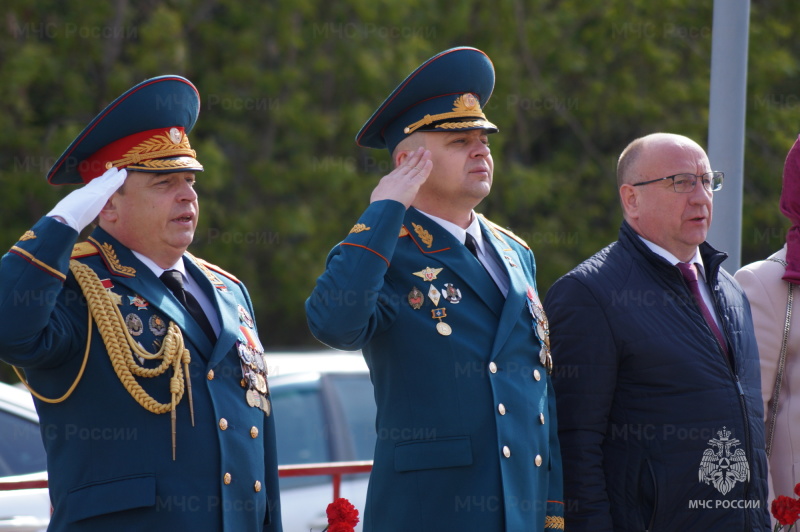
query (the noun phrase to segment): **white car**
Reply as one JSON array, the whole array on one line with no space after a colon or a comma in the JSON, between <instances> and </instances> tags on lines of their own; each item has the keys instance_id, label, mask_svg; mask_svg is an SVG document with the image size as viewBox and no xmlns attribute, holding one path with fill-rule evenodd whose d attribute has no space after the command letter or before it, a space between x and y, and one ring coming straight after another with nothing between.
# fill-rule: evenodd
<instances>
[{"instance_id":1,"label":"white car","mask_svg":"<svg viewBox=\"0 0 800 532\"><path fill-rule=\"evenodd\" d=\"M275 414L278 451L279 465L372 460L376 438L375 429L376 408L367 366L360 353L350 354L330 350L320 352L287 354L267 353L270 391ZM333 499L332 477L326 476L309 477L286 477L280 478L283 532L320 532L328 525L325 509ZM346 498L358 509L360 518L363 519L369 473L355 474L342 477L340 497ZM355 531L362 530L360 521Z\"/></svg>"},{"instance_id":2,"label":"white car","mask_svg":"<svg viewBox=\"0 0 800 532\"><path fill-rule=\"evenodd\" d=\"M298 353L267 353L270 392L276 423L279 465L372 460L376 438L374 426L376 409L367 367L360 353L349 354L331 350ZM12 480L38 480L47 478L45 456L32 399L27 391L0 383L0 479L0 483ZM280 479L283 532L320 532L327 526L326 507L334 499L331 476L289 477ZM50 516L49 496L46 489L0 491L0 532L37 532L45 530ZM343 476L340 495L354 504L363 519L369 473ZM360 522L355 531L362 530ZM5 476L29 474L21 477Z\"/></svg>"},{"instance_id":3,"label":"white car","mask_svg":"<svg viewBox=\"0 0 800 532\"><path fill-rule=\"evenodd\" d=\"M46 457L39 429L38 418L31 396L26 390L0 383L0 464L0 484L33 480L47 480ZM50 504L48 490L44 488L5 491L0 489L0 532L45 532L50 519Z\"/></svg>"}]
</instances>

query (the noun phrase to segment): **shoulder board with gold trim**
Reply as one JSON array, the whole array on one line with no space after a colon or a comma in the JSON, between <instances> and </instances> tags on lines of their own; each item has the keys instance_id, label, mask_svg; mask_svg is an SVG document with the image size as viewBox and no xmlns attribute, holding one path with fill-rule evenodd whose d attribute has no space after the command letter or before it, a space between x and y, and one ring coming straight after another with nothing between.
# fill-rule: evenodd
<instances>
[{"instance_id":1,"label":"shoulder board with gold trim","mask_svg":"<svg viewBox=\"0 0 800 532\"><path fill-rule=\"evenodd\" d=\"M72 259L77 259L95 255L99 254L98 249L89 242L81 242L75 244L72 251L71 256Z\"/></svg>"},{"instance_id":2,"label":"shoulder board with gold trim","mask_svg":"<svg viewBox=\"0 0 800 532\"><path fill-rule=\"evenodd\" d=\"M530 249L530 247L526 242L511 231L489 220L481 214L479 215L490 227L490 228L498 231L502 233L511 238L521 245L527 249Z\"/></svg>"},{"instance_id":3,"label":"shoulder board with gold trim","mask_svg":"<svg viewBox=\"0 0 800 532\"><path fill-rule=\"evenodd\" d=\"M206 268L222 275L230 279L238 284L241 284L241 282L237 277L223 269L218 266L208 262L203 259L191 255L198 264Z\"/></svg>"}]
</instances>

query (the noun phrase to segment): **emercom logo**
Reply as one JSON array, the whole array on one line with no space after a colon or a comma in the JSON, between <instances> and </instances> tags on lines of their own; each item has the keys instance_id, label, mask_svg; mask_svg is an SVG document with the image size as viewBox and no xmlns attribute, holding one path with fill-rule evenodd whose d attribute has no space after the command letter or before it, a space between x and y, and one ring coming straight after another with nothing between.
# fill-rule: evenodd
<instances>
[{"instance_id":1,"label":"emercom logo","mask_svg":"<svg viewBox=\"0 0 800 532\"><path fill-rule=\"evenodd\" d=\"M744 482L749 480L750 472L749 465L743 449L733 449L741 444L740 440L731 437L732 433L724 428L716 433L720 438L712 438L709 442L710 448L704 451L699 470L699 480L707 484L711 484L724 496L731 491L737 482Z\"/></svg>"}]
</instances>

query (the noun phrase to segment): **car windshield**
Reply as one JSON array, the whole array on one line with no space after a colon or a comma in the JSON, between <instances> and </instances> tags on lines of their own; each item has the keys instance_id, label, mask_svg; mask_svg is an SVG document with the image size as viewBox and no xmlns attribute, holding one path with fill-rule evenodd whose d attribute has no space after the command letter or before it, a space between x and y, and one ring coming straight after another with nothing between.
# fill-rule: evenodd
<instances>
[{"instance_id":1,"label":"car windshield","mask_svg":"<svg viewBox=\"0 0 800 532\"><path fill-rule=\"evenodd\" d=\"M343 375L330 380L340 402L342 412L348 432L352 437L354 460L372 460L373 456L376 436L375 431L375 420L376 408L373 397L373 385L366 375Z\"/></svg>"},{"instance_id":2,"label":"car windshield","mask_svg":"<svg viewBox=\"0 0 800 532\"><path fill-rule=\"evenodd\" d=\"M46 456L38 425L31 421L0 410L0 433L0 476L19 475L44 471L46 467Z\"/></svg>"},{"instance_id":3,"label":"car windshield","mask_svg":"<svg viewBox=\"0 0 800 532\"><path fill-rule=\"evenodd\" d=\"M300 386L287 389L273 389L272 398L276 414L276 432L281 436L278 448L278 458L279 464L296 464L325 462L329 460L329 454L325 422L318 388Z\"/></svg>"},{"instance_id":4,"label":"car windshield","mask_svg":"<svg viewBox=\"0 0 800 532\"><path fill-rule=\"evenodd\" d=\"M278 461L280 465L362 460L372 460L376 436L374 426L376 407L374 402L372 385L368 374L330 373L285 384L275 384L270 390L276 416L276 431L278 435ZM329 482L329 477L290 477L281 479L281 488L287 488Z\"/></svg>"}]
</instances>

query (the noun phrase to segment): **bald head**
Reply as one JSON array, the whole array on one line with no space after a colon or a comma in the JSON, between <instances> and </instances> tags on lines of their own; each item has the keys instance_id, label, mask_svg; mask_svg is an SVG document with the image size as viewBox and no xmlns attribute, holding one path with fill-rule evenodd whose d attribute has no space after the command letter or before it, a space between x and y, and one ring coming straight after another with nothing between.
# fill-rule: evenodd
<instances>
[{"instance_id":1,"label":"bald head","mask_svg":"<svg viewBox=\"0 0 800 532\"><path fill-rule=\"evenodd\" d=\"M623 151L619 159L617 169L617 184L618 188L625 184L630 184L664 176L649 175L653 166L659 164L657 160L662 159L674 150L698 150L705 153L702 148L693 140L681 135L659 132L635 139Z\"/></svg>"},{"instance_id":2,"label":"bald head","mask_svg":"<svg viewBox=\"0 0 800 532\"><path fill-rule=\"evenodd\" d=\"M705 152L696 142L683 136L664 133L656 133L633 141L623 152L618 163L618 173L619 193L625 219L634 231L642 237L668 251L680 260L685 261L690 259L704 240L711 222L713 192L704 187L699 177L711 171L710 163ZM675 192L673 179L665 179L680 174L698 176L694 189L688 192Z\"/></svg>"}]
</instances>

